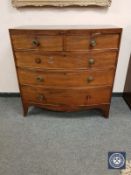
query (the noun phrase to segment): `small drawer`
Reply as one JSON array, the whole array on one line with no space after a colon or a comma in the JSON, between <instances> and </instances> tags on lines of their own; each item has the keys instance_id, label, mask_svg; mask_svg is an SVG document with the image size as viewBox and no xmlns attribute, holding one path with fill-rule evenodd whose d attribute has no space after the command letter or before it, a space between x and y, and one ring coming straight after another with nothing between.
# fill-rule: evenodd
<instances>
[{"instance_id":1,"label":"small drawer","mask_svg":"<svg viewBox=\"0 0 131 175\"><path fill-rule=\"evenodd\" d=\"M12 40L14 49L17 50L34 50L51 51L62 51L63 49L63 37L59 35L55 36L43 35L24 35L21 34L17 35L11 35Z\"/></svg>"},{"instance_id":2,"label":"small drawer","mask_svg":"<svg viewBox=\"0 0 131 175\"><path fill-rule=\"evenodd\" d=\"M119 46L119 36L120 38L119 34L100 34L96 36L95 35L87 36L89 35L85 36L66 36L65 41L65 50L68 51L82 51L86 50L101 49L110 49L112 48L117 49Z\"/></svg>"},{"instance_id":3,"label":"small drawer","mask_svg":"<svg viewBox=\"0 0 131 175\"><path fill-rule=\"evenodd\" d=\"M15 52L16 59L16 63L18 67L26 67L37 68L44 69L42 68L49 69L79 69L96 68L115 67L117 59L117 52L115 51L99 51L94 51L90 53L68 52L51 53L33 52Z\"/></svg>"},{"instance_id":4,"label":"small drawer","mask_svg":"<svg viewBox=\"0 0 131 175\"><path fill-rule=\"evenodd\" d=\"M21 88L22 92L22 97L25 101L42 104L48 105L52 105L52 106L56 105L60 106L64 105L69 106L84 106L100 104L105 103L109 103L110 99L111 91L111 87L90 88L80 89L58 89L40 88L25 86L24 86Z\"/></svg>"},{"instance_id":5,"label":"small drawer","mask_svg":"<svg viewBox=\"0 0 131 175\"><path fill-rule=\"evenodd\" d=\"M114 77L115 70L112 68L109 69L103 70L97 70L73 71L36 71L24 69L18 69L18 73L20 84L24 84L40 86L44 86L63 87L87 87L91 86L108 85L112 85Z\"/></svg>"}]
</instances>

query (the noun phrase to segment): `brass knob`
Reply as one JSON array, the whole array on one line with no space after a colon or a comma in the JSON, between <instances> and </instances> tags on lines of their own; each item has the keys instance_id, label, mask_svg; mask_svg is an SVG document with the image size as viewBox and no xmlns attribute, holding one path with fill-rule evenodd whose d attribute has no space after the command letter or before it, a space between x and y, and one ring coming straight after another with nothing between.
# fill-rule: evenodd
<instances>
[{"instance_id":1,"label":"brass knob","mask_svg":"<svg viewBox=\"0 0 131 175\"><path fill-rule=\"evenodd\" d=\"M92 39L90 43L91 46L94 47L96 46L96 40L94 39Z\"/></svg>"},{"instance_id":2,"label":"brass knob","mask_svg":"<svg viewBox=\"0 0 131 175\"><path fill-rule=\"evenodd\" d=\"M39 94L37 97L37 98L39 101L43 101L45 97L43 96L45 95Z\"/></svg>"},{"instance_id":3,"label":"brass knob","mask_svg":"<svg viewBox=\"0 0 131 175\"><path fill-rule=\"evenodd\" d=\"M32 41L32 45L36 47L40 45L39 41L35 39Z\"/></svg>"},{"instance_id":4,"label":"brass knob","mask_svg":"<svg viewBox=\"0 0 131 175\"><path fill-rule=\"evenodd\" d=\"M43 82L44 80L44 78L39 76L35 79L39 82Z\"/></svg>"},{"instance_id":5,"label":"brass knob","mask_svg":"<svg viewBox=\"0 0 131 175\"><path fill-rule=\"evenodd\" d=\"M89 83L93 81L95 79L91 76L90 75L87 79L88 84Z\"/></svg>"},{"instance_id":6,"label":"brass knob","mask_svg":"<svg viewBox=\"0 0 131 175\"><path fill-rule=\"evenodd\" d=\"M91 57L88 61L89 65L91 65L95 63L95 60L92 58Z\"/></svg>"},{"instance_id":7,"label":"brass knob","mask_svg":"<svg viewBox=\"0 0 131 175\"><path fill-rule=\"evenodd\" d=\"M38 65L39 64L41 63L41 59L40 58L36 58L35 61Z\"/></svg>"}]
</instances>

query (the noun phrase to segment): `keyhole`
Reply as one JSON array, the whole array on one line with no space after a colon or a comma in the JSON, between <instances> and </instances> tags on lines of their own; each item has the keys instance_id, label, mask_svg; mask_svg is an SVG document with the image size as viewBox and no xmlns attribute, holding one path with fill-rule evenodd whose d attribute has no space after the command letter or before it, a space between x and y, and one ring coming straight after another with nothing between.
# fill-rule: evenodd
<instances>
[{"instance_id":1,"label":"keyhole","mask_svg":"<svg viewBox=\"0 0 131 175\"><path fill-rule=\"evenodd\" d=\"M88 103L91 98L91 96L89 95L86 96L86 100Z\"/></svg>"},{"instance_id":2,"label":"keyhole","mask_svg":"<svg viewBox=\"0 0 131 175\"><path fill-rule=\"evenodd\" d=\"M48 57L48 63L53 64L54 61L52 56Z\"/></svg>"}]
</instances>

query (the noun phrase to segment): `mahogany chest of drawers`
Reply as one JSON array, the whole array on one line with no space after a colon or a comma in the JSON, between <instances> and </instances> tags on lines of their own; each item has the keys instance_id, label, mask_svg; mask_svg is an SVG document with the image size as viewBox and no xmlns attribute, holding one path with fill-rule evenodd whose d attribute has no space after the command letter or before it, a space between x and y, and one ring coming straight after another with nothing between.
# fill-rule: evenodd
<instances>
[{"instance_id":1,"label":"mahogany chest of drawers","mask_svg":"<svg viewBox=\"0 0 131 175\"><path fill-rule=\"evenodd\" d=\"M117 62L119 50L122 29L110 27L100 28L94 27L81 29L56 29L43 27L43 28L24 27L26 28L18 28L9 30L17 73L19 85L24 112L24 116L26 115L30 106L35 106L44 108L49 110L62 111L73 111L89 109L99 109L106 118L109 116L109 112L113 85Z\"/></svg>"}]
</instances>

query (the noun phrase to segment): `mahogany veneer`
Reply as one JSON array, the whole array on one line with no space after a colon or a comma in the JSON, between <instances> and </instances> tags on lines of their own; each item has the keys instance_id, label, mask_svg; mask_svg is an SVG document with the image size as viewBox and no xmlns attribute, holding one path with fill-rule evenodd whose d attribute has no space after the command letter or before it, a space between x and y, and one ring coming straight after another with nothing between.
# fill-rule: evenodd
<instances>
[{"instance_id":1,"label":"mahogany veneer","mask_svg":"<svg viewBox=\"0 0 131 175\"><path fill-rule=\"evenodd\" d=\"M43 29L35 28L30 29L25 27L26 28L10 29L10 34L15 63L17 72L20 91L23 104L24 114L25 116L28 112L28 108L32 105L56 111L73 111L87 109L100 109L105 117L108 118L112 92L112 90L118 57L122 28L101 28L71 29L52 29L54 28L47 29L43 27Z\"/></svg>"}]
</instances>

